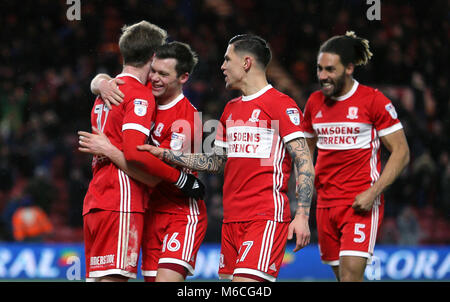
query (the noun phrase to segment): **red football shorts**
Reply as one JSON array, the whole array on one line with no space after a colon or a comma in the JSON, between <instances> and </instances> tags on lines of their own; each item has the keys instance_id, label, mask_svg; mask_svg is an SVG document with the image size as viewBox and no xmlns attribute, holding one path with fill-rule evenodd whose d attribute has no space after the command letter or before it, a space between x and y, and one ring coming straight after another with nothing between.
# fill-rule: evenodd
<instances>
[{"instance_id":1,"label":"red football shorts","mask_svg":"<svg viewBox=\"0 0 450 302\"><path fill-rule=\"evenodd\" d=\"M136 278L138 260L141 243L144 214L135 212L124 212L100 210L92 210L83 217L84 223L84 236L85 248L86 270L86 277L89 281L95 278L111 275L120 275L131 278Z\"/></svg>"},{"instance_id":2,"label":"red football shorts","mask_svg":"<svg viewBox=\"0 0 450 302\"><path fill-rule=\"evenodd\" d=\"M220 253L219 276L223 279L232 279L233 275L246 277L261 281L275 281L282 263L286 246L289 222L276 222L268 220L259 220L248 222L238 222L224 223L222 227L221 254Z\"/></svg>"},{"instance_id":3,"label":"red football shorts","mask_svg":"<svg viewBox=\"0 0 450 302\"><path fill-rule=\"evenodd\" d=\"M174 270L185 276L194 274L196 257L202 242L205 236L207 227L207 217L206 213L186 215L146 211L142 244L142 275L148 277L156 277L158 267L167 268Z\"/></svg>"},{"instance_id":4,"label":"red football shorts","mask_svg":"<svg viewBox=\"0 0 450 302\"><path fill-rule=\"evenodd\" d=\"M351 206L342 206L326 208L317 208L316 212L319 248L322 262L334 266L339 265L339 260L340 256L357 256L367 258L369 263L373 252L376 240L378 229L382 223L384 204L373 206L372 210L362 213L355 212Z\"/></svg>"}]
</instances>

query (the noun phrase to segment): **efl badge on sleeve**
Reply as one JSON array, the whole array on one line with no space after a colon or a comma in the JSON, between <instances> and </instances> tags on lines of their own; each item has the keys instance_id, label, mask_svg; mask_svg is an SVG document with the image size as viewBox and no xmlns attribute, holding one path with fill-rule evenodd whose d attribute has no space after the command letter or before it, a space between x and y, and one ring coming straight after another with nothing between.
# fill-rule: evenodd
<instances>
[{"instance_id":1,"label":"efl badge on sleeve","mask_svg":"<svg viewBox=\"0 0 450 302\"><path fill-rule=\"evenodd\" d=\"M286 112L290 119L293 124L297 126L300 125L300 117L299 110L296 108L288 108L286 111Z\"/></svg>"},{"instance_id":2,"label":"efl badge on sleeve","mask_svg":"<svg viewBox=\"0 0 450 302\"><path fill-rule=\"evenodd\" d=\"M146 100L140 99L135 99L134 102L134 111L137 116L145 116L147 112L148 103Z\"/></svg>"},{"instance_id":3,"label":"efl badge on sleeve","mask_svg":"<svg viewBox=\"0 0 450 302\"><path fill-rule=\"evenodd\" d=\"M390 103L386 105L385 108L389 113L392 118L393 119L397 119L398 116L394 106L393 107L392 103Z\"/></svg>"},{"instance_id":4,"label":"efl badge on sleeve","mask_svg":"<svg viewBox=\"0 0 450 302\"><path fill-rule=\"evenodd\" d=\"M185 139L185 135L180 133L177 133L173 132L171 136L170 147L172 150L177 151L181 150L183 146L183 143Z\"/></svg>"}]
</instances>

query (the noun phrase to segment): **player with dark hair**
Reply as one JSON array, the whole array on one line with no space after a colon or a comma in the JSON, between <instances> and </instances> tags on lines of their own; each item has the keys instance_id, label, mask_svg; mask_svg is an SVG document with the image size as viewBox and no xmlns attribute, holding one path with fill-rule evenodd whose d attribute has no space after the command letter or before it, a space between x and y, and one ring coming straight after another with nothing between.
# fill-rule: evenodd
<instances>
[{"instance_id":1,"label":"player with dark hair","mask_svg":"<svg viewBox=\"0 0 450 302\"><path fill-rule=\"evenodd\" d=\"M161 182L149 192L150 197L144 220L144 231L142 241L142 271L146 281L184 281L187 275L193 275L195 266L195 260L201 243L206 233L207 221L207 215L204 201L186 197L169 182ZM152 143L158 146L189 152L193 152L195 143L201 144L202 132L201 120L196 109L183 94L182 88L189 78L198 60L197 56L186 43L172 42L158 48L152 61L149 76L152 91L157 103L155 125L150 135ZM100 133L95 134L79 133L84 137L81 144L86 152L105 155L115 163L116 158L120 158L124 155L109 142L105 136ZM99 89L96 93L108 93L111 89L118 97L120 92L113 81ZM119 96L119 102L112 101L117 106L121 101ZM94 87L101 86L93 82ZM99 77L93 81L99 81ZM121 164L120 159L117 164Z\"/></svg>"},{"instance_id":2,"label":"player with dark hair","mask_svg":"<svg viewBox=\"0 0 450 302\"><path fill-rule=\"evenodd\" d=\"M137 148L147 150L167 161L193 170L213 172L219 172L224 168L223 204L224 216L222 231L219 271L220 278L229 278L235 281L275 281L280 269L285 250L287 239L296 234L296 251L307 245L310 239L310 233L308 221L313 188L313 167L306 141L300 128L301 112L296 103L289 97L273 88L267 81L266 69L271 57L271 51L266 41L256 35L237 35L230 40L221 68L225 76L226 88L240 90L243 95L228 102L221 117L216 136L214 152L210 153L187 153L145 145ZM287 185L293 163L297 183L296 188L298 206L294 220L290 224L291 216L287 192Z\"/></svg>"},{"instance_id":3,"label":"player with dark hair","mask_svg":"<svg viewBox=\"0 0 450 302\"><path fill-rule=\"evenodd\" d=\"M165 31L151 23L143 21L136 24L124 27L119 42L124 64L123 71L118 77L124 82L121 88L125 100L117 107L109 109L100 97L96 98L91 115L92 126L105 134L105 135L115 147L123 152L124 170L120 169L107 158L96 154L92 162L93 176L84 200L83 211L87 279L97 281L125 281L136 276L136 268L142 236L144 215L147 197L145 184L154 185L157 180L147 175L154 175L178 187L189 196L201 199L204 187L195 176L180 171L164 163L153 156L140 152L135 148L147 140L155 113L155 102L153 96L146 86L152 57L156 48L164 43L167 35ZM138 174L142 183L128 177L134 173ZM81 135L80 142L85 139Z\"/></svg>"},{"instance_id":4,"label":"player with dark hair","mask_svg":"<svg viewBox=\"0 0 450 302\"><path fill-rule=\"evenodd\" d=\"M317 59L317 75L321 89L311 94L306 104L302 125L312 155L317 147L318 154L315 166L315 185L317 192L317 222L319 246L322 262L331 265L338 281L362 281L366 264L372 256L378 229L383 219L384 200L382 193L398 176L409 161L409 150L402 126L392 103L377 89L359 84L353 77L355 66L367 64L372 55L368 41L355 35L353 31L345 35L333 37L321 45ZM380 140L391 153L382 174L380 158Z\"/></svg>"}]
</instances>

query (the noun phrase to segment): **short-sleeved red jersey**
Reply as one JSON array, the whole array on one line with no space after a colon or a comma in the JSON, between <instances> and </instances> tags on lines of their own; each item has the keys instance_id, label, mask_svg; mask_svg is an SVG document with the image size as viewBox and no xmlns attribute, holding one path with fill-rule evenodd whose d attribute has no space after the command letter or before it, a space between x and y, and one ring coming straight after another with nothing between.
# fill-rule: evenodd
<instances>
[{"instance_id":1,"label":"short-sleeved red jersey","mask_svg":"<svg viewBox=\"0 0 450 302\"><path fill-rule=\"evenodd\" d=\"M138 78L130 74L123 73L118 75L125 83L120 86L120 90L125 94L124 100L119 106L115 106L110 110L106 107L100 97L97 97L91 112L91 123L105 134L114 146L123 151L123 141L122 132L130 129L142 132L148 136L150 132L151 125L155 117L155 100L150 90L140 82ZM93 178L90 183L87 193L84 200L83 211L83 215L87 213L92 209L99 209L115 211L132 212L144 212L145 207L147 200L147 187L143 184L131 178L121 170L116 167L109 159L102 157L94 156L92 164Z\"/></svg>"},{"instance_id":2,"label":"short-sleeved red jersey","mask_svg":"<svg viewBox=\"0 0 450 302\"><path fill-rule=\"evenodd\" d=\"M215 145L226 148L228 158L225 168L223 194L224 222L248 221L261 219L282 222L290 221L291 216L287 194L288 184L291 168L291 158L286 152L285 144L295 138L304 137L300 127L300 122L303 116L294 100L269 85L252 95L239 97L228 102L221 117L216 136Z\"/></svg>"},{"instance_id":3,"label":"short-sleeved red jersey","mask_svg":"<svg viewBox=\"0 0 450 302\"><path fill-rule=\"evenodd\" d=\"M195 142L197 142L197 146L201 148L202 138L202 123L198 111L182 93L169 103L164 105L157 105L157 109L155 125L151 134L151 140L157 146L164 148L191 153L195 151ZM161 182L152 191L149 202L150 210L155 211L176 214L183 213L189 215L193 212L206 212L206 208L203 200L196 201L195 199L186 197L183 193L172 184L167 182ZM197 176L197 172L192 174Z\"/></svg>"},{"instance_id":4,"label":"short-sleeved red jersey","mask_svg":"<svg viewBox=\"0 0 450 302\"><path fill-rule=\"evenodd\" d=\"M379 178L381 169L380 154L380 137L394 132L402 128L393 104L379 90L360 84L355 79L352 88L346 95L333 99L325 97L321 91L314 92L308 100L305 108L302 126L306 137L318 137L317 143L318 155L315 167L315 185L318 195L317 207L329 207L343 205L351 205L354 201L355 196L368 188Z\"/></svg>"}]
</instances>

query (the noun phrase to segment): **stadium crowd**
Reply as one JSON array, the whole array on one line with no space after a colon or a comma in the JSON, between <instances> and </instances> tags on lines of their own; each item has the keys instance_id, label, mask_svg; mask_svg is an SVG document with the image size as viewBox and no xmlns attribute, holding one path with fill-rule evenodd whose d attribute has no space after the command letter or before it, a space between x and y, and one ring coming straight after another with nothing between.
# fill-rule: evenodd
<instances>
[{"instance_id":1,"label":"stadium crowd","mask_svg":"<svg viewBox=\"0 0 450 302\"><path fill-rule=\"evenodd\" d=\"M366 14L368 7L364 1L349 0L339 1L174 0L134 1L81 1L81 20L68 20L66 14L68 6L64 1L5 1L1 2L0 101L0 241L20 240L14 235L13 217L19 208L37 206L46 212L52 225L50 233L36 239L50 241L82 241L82 203L91 176L90 157L77 151L78 141L77 130L90 130L90 112L94 98L89 89L90 80L99 72L117 74L122 69L117 43L122 25L147 20L166 28L171 39L189 43L199 56L199 62L184 93L202 113L203 121L219 118L226 102L235 96L235 92L226 90L220 67L228 40L235 34L251 32L266 38L272 47L274 58L267 73L273 85L293 98L302 110L310 93L318 88L316 76L316 56L319 45L331 36L352 30L369 40L374 55L369 65L356 73L359 82L380 88L393 102L405 129L411 152L411 163L385 194L386 203L385 217L379 238L379 243L398 244L450 244L450 158L449 154L450 118L449 60L450 20L448 1L391 1L381 3L381 21L368 21ZM201 174L207 187L208 229L205 241L219 241L221 222L221 198L222 176ZM314 203L311 218L312 242L316 242Z\"/></svg>"}]
</instances>

